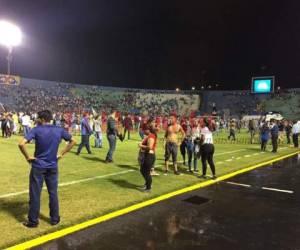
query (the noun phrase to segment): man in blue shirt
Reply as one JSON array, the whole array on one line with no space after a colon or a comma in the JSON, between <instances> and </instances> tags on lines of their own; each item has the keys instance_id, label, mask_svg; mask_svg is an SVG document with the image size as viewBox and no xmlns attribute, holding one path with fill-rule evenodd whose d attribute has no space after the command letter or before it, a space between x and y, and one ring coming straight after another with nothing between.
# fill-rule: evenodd
<instances>
[{"instance_id":1,"label":"man in blue shirt","mask_svg":"<svg viewBox=\"0 0 300 250\"><path fill-rule=\"evenodd\" d=\"M89 124L89 115L88 113L84 113L83 118L81 122L81 142L77 150L77 153L75 154L79 155L83 147L85 146L88 152L88 154L91 154L90 145L90 141L89 143L90 136L92 133L92 129Z\"/></svg>"},{"instance_id":2,"label":"man in blue shirt","mask_svg":"<svg viewBox=\"0 0 300 250\"><path fill-rule=\"evenodd\" d=\"M20 149L25 158L31 165L29 192L30 201L29 202L29 206L28 221L23 225L30 228L37 227L39 222L40 202L40 196L44 180L45 180L49 195L49 203L51 224L55 225L60 222L58 198L57 194L58 180L58 160L62 158L75 144L75 142L70 134L66 132L63 128L52 125L50 123L52 116L51 112L47 110L38 112L38 125L29 132L22 140L19 144ZM26 148L26 144L32 140L35 140L35 150L34 157L30 156ZM62 138L70 143L58 154L58 150Z\"/></svg>"},{"instance_id":3,"label":"man in blue shirt","mask_svg":"<svg viewBox=\"0 0 300 250\"><path fill-rule=\"evenodd\" d=\"M272 119L271 119L270 123L271 131L270 129L271 134L272 148L273 146L272 152L275 153L277 152L278 144L279 127L278 126L276 120Z\"/></svg>"}]
</instances>

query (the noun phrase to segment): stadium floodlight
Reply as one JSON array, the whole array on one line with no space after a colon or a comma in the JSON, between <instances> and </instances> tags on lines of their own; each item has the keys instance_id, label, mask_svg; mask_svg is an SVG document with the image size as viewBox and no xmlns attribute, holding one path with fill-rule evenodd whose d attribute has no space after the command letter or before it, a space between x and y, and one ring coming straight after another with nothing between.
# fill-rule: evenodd
<instances>
[{"instance_id":1,"label":"stadium floodlight","mask_svg":"<svg viewBox=\"0 0 300 250\"><path fill-rule=\"evenodd\" d=\"M3 45L8 48L7 63L7 74L10 75L10 66L12 59L12 55L13 47L20 45L20 44L22 40L22 33L19 27L9 22L2 20L0 20L0 44Z\"/></svg>"},{"instance_id":2,"label":"stadium floodlight","mask_svg":"<svg viewBox=\"0 0 300 250\"><path fill-rule=\"evenodd\" d=\"M195 87L193 85L192 90L195 90Z\"/></svg>"}]
</instances>

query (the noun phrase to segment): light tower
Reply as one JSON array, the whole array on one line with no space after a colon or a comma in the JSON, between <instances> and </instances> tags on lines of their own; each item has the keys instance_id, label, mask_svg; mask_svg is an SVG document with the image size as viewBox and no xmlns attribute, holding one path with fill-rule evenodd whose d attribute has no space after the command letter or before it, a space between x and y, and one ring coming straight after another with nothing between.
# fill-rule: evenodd
<instances>
[{"instance_id":1,"label":"light tower","mask_svg":"<svg viewBox=\"0 0 300 250\"><path fill-rule=\"evenodd\" d=\"M11 23L3 20L0 20L0 44L6 47L7 47L8 51L7 58L7 75L10 75L11 71L12 54L13 50L14 47L20 45L20 44L22 40L22 33L19 27L14 24Z\"/></svg>"}]
</instances>

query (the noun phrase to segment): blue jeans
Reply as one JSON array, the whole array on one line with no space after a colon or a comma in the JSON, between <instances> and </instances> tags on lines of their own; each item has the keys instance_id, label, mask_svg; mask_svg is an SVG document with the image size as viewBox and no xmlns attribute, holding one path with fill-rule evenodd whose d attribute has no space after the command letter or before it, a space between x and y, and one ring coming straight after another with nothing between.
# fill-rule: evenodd
<instances>
[{"instance_id":1,"label":"blue jeans","mask_svg":"<svg viewBox=\"0 0 300 250\"><path fill-rule=\"evenodd\" d=\"M110 135L107 135L107 137L109 144L109 150L106 157L106 160L111 161L113 160L113 154L115 150L116 146L116 135L112 134L108 134Z\"/></svg>"},{"instance_id":2,"label":"blue jeans","mask_svg":"<svg viewBox=\"0 0 300 250\"><path fill-rule=\"evenodd\" d=\"M139 132L139 134L142 140L143 138L144 140L144 133L141 129Z\"/></svg>"},{"instance_id":3,"label":"blue jeans","mask_svg":"<svg viewBox=\"0 0 300 250\"><path fill-rule=\"evenodd\" d=\"M29 133L30 129L30 127L28 126L24 126L24 137Z\"/></svg>"},{"instance_id":4,"label":"blue jeans","mask_svg":"<svg viewBox=\"0 0 300 250\"><path fill-rule=\"evenodd\" d=\"M102 146L102 133L100 132L95 132L95 147L97 148L101 148Z\"/></svg>"},{"instance_id":5,"label":"blue jeans","mask_svg":"<svg viewBox=\"0 0 300 250\"><path fill-rule=\"evenodd\" d=\"M193 158L193 163L194 171L197 171L198 170L197 165L198 160L197 157L197 153L193 150L195 149L191 150L189 149L188 151L187 149L188 159L188 164L189 170L192 170L192 160Z\"/></svg>"},{"instance_id":6,"label":"blue jeans","mask_svg":"<svg viewBox=\"0 0 300 250\"><path fill-rule=\"evenodd\" d=\"M38 221L40 210L40 197L43 185L44 179L46 184L49 196L49 200L50 216L51 222L60 222L59 210L58 197L57 193L58 181L58 169L56 168L47 169L37 168L32 167L30 173L29 198L30 196L29 205L28 221L38 225Z\"/></svg>"}]
</instances>

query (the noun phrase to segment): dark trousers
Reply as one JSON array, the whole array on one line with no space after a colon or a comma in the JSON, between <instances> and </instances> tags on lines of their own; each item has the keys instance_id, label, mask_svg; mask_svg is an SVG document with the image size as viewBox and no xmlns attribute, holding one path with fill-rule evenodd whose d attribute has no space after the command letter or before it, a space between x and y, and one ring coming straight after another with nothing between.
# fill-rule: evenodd
<instances>
[{"instance_id":1,"label":"dark trousers","mask_svg":"<svg viewBox=\"0 0 300 250\"><path fill-rule=\"evenodd\" d=\"M142 165L141 166L140 171L145 180L146 189L151 189L152 182L152 178L150 172L151 172L151 168L154 166L155 158L155 154L145 153L145 157Z\"/></svg>"},{"instance_id":2,"label":"dark trousers","mask_svg":"<svg viewBox=\"0 0 300 250\"><path fill-rule=\"evenodd\" d=\"M234 129L230 129L230 133L228 137L228 139L231 139L232 136L233 140L236 140L235 135L235 130Z\"/></svg>"},{"instance_id":3,"label":"dark trousers","mask_svg":"<svg viewBox=\"0 0 300 250\"><path fill-rule=\"evenodd\" d=\"M286 132L287 142L287 144L290 144L291 142L290 137L291 133L290 132Z\"/></svg>"},{"instance_id":4,"label":"dark trousers","mask_svg":"<svg viewBox=\"0 0 300 250\"><path fill-rule=\"evenodd\" d=\"M272 152L277 152L278 144L278 136L272 136L271 138L272 144L272 148L273 146Z\"/></svg>"},{"instance_id":5,"label":"dark trousers","mask_svg":"<svg viewBox=\"0 0 300 250\"><path fill-rule=\"evenodd\" d=\"M255 131L255 130L251 129L250 132L250 142L252 145L254 141Z\"/></svg>"},{"instance_id":6,"label":"dark trousers","mask_svg":"<svg viewBox=\"0 0 300 250\"><path fill-rule=\"evenodd\" d=\"M186 150L186 142L187 141L183 140L180 145L180 151L183 159L183 163L185 166L185 162Z\"/></svg>"},{"instance_id":7,"label":"dark trousers","mask_svg":"<svg viewBox=\"0 0 300 250\"><path fill-rule=\"evenodd\" d=\"M106 160L111 161L113 160L113 154L116 148L116 135L112 134L108 134L110 135L107 135L107 137L109 144L109 150L106 157Z\"/></svg>"},{"instance_id":8,"label":"dark trousers","mask_svg":"<svg viewBox=\"0 0 300 250\"><path fill-rule=\"evenodd\" d=\"M294 147L298 147L299 146L298 142L298 138L299 134L297 133L298 134L293 134L292 138L293 140Z\"/></svg>"},{"instance_id":9,"label":"dark trousers","mask_svg":"<svg viewBox=\"0 0 300 250\"><path fill-rule=\"evenodd\" d=\"M139 134L142 140L143 138L144 140L144 132L141 130L139 130Z\"/></svg>"},{"instance_id":10,"label":"dark trousers","mask_svg":"<svg viewBox=\"0 0 300 250\"><path fill-rule=\"evenodd\" d=\"M91 154L90 146L90 142L89 141L90 135L82 135L81 138L81 142L77 150L77 154L80 154L81 151L84 146L86 147L88 153Z\"/></svg>"},{"instance_id":11,"label":"dark trousers","mask_svg":"<svg viewBox=\"0 0 300 250\"><path fill-rule=\"evenodd\" d=\"M205 175L206 175L207 165L207 161L211 169L213 175L215 175L215 166L213 160L214 149L214 145L212 144L203 144L201 149L201 153L202 169L202 174Z\"/></svg>"},{"instance_id":12,"label":"dark trousers","mask_svg":"<svg viewBox=\"0 0 300 250\"><path fill-rule=\"evenodd\" d=\"M126 131L128 134L128 135L127 139L130 140L130 129L126 129L125 127L124 132L123 138L125 139Z\"/></svg>"},{"instance_id":13,"label":"dark trousers","mask_svg":"<svg viewBox=\"0 0 300 250\"><path fill-rule=\"evenodd\" d=\"M267 142L269 141L265 140L261 140L261 150L264 151L266 150Z\"/></svg>"},{"instance_id":14,"label":"dark trousers","mask_svg":"<svg viewBox=\"0 0 300 250\"><path fill-rule=\"evenodd\" d=\"M35 168L31 168L29 184L29 194L30 198L29 203L29 209L28 220L33 223L38 224L38 220L40 211L40 197L44 181L45 181L47 188L49 196L49 200L50 216L51 222L60 222L59 210L58 197L57 193L58 181L58 172L57 168L49 169Z\"/></svg>"}]
</instances>

